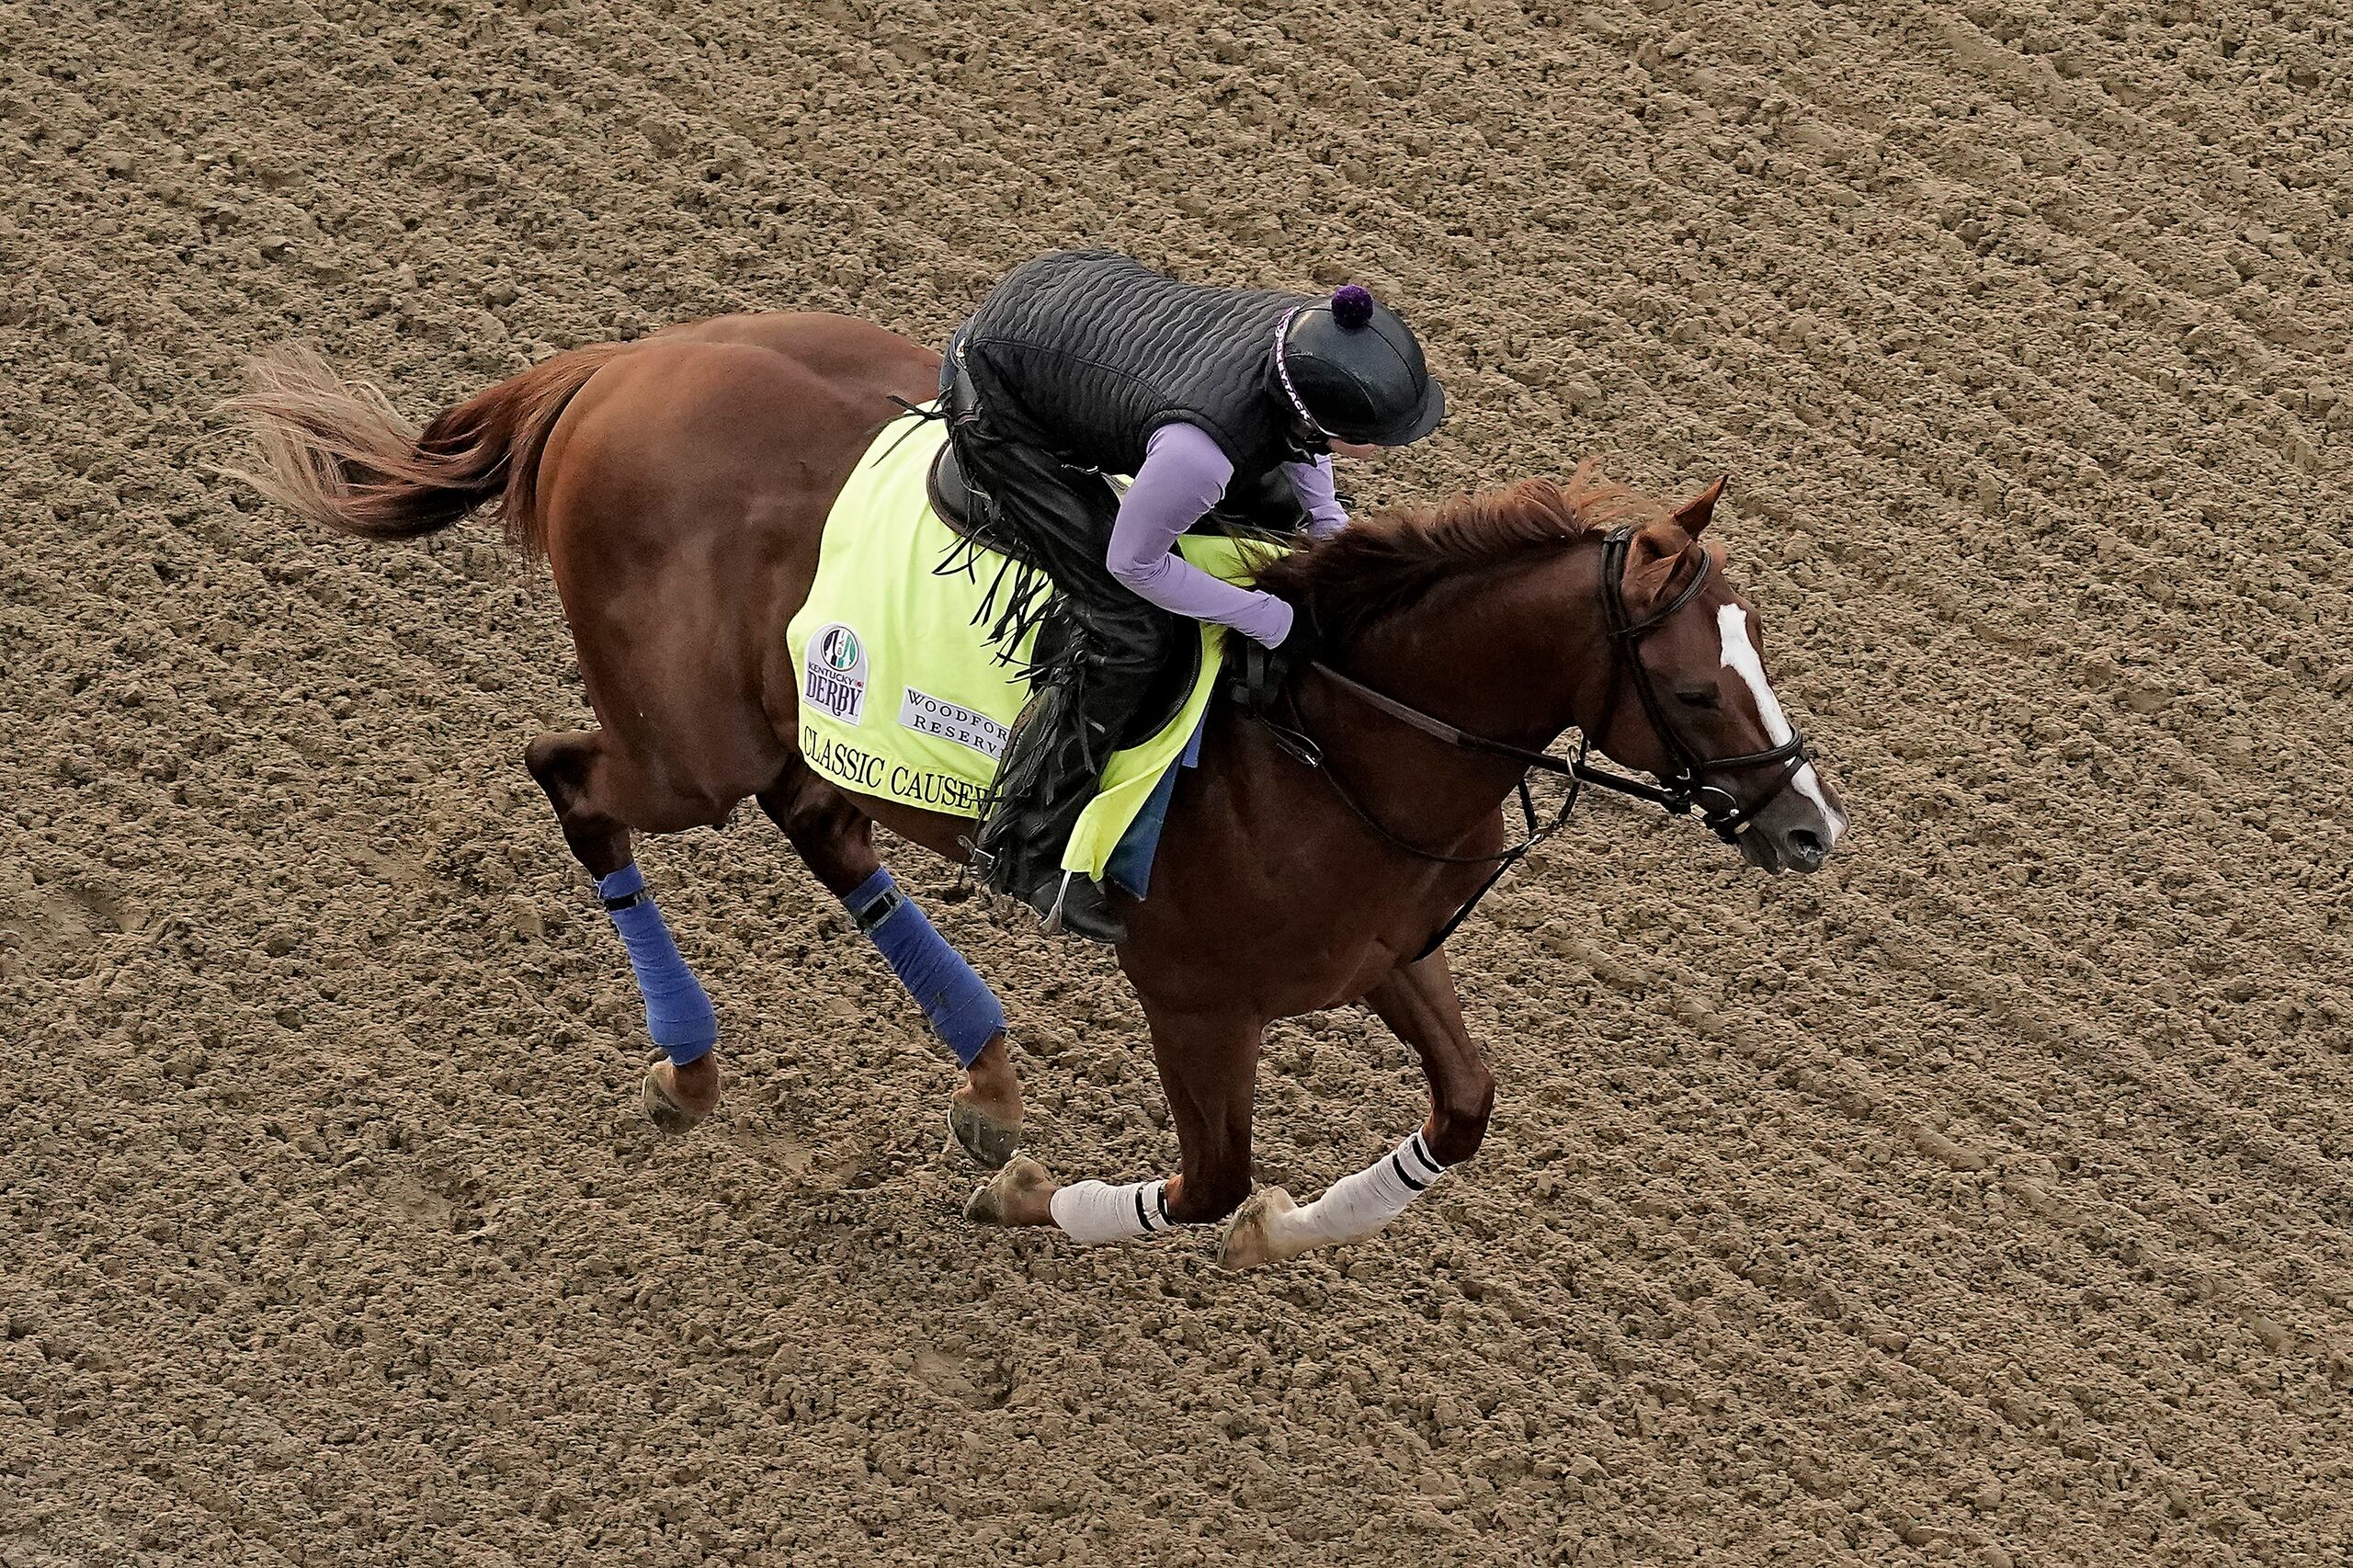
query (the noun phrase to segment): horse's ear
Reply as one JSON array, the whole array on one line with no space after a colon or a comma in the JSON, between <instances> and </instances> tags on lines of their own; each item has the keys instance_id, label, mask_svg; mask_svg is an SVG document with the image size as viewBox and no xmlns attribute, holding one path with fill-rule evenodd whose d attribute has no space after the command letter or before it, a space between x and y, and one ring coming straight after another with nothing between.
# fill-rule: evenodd
<instances>
[{"instance_id":1,"label":"horse's ear","mask_svg":"<svg viewBox=\"0 0 2353 1568\"><path fill-rule=\"evenodd\" d=\"M1664 602L1684 575L1683 568L1700 554L1697 541L1677 517L1654 522L1636 529L1630 540L1624 581L1626 598L1638 616L1648 607Z\"/></svg>"},{"instance_id":2,"label":"horse's ear","mask_svg":"<svg viewBox=\"0 0 2353 1568\"><path fill-rule=\"evenodd\" d=\"M1710 521L1713 507L1723 493L1729 475L1721 476L1699 494L1685 504L1672 516L1672 519L1691 538L1697 539Z\"/></svg>"}]
</instances>

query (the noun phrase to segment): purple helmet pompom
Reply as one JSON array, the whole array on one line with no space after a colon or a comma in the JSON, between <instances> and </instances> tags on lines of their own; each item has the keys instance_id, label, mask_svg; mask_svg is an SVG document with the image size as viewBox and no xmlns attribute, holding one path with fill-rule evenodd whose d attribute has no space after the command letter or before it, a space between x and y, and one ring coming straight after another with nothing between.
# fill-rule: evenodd
<instances>
[{"instance_id":1,"label":"purple helmet pompom","mask_svg":"<svg viewBox=\"0 0 2353 1568\"><path fill-rule=\"evenodd\" d=\"M1340 327L1349 330L1361 329L1370 324L1373 314L1375 302L1370 291L1359 284L1342 285L1333 294L1331 301L1333 319Z\"/></svg>"}]
</instances>

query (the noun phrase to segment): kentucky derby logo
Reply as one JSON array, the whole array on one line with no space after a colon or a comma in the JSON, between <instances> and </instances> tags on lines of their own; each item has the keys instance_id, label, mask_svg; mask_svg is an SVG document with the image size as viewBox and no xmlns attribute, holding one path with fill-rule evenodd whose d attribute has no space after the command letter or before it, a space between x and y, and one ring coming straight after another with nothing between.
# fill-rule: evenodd
<instances>
[{"instance_id":1,"label":"kentucky derby logo","mask_svg":"<svg viewBox=\"0 0 2353 1568\"><path fill-rule=\"evenodd\" d=\"M868 676L867 653L858 634L845 624L834 623L823 627L812 639L806 654L803 698L809 704L840 721L854 724L860 722Z\"/></svg>"}]
</instances>

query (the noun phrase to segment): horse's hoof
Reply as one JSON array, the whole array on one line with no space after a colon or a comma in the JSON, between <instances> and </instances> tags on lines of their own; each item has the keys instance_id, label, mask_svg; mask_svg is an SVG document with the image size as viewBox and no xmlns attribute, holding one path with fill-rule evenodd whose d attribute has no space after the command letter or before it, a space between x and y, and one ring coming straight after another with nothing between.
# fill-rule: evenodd
<instances>
[{"instance_id":1,"label":"horse's hoof","mask_svg":"<svg viewBox=\"0 0 2353 1568\"><path fill-rule=\"evenodd\" d=\"M1021 1129L1018 1121L1007 1125L979 1109L960 1095L951 1097L949 1114L949 1125L954 1143L982 1166L994 1170L1003 1168L1019 1147Z\"/></svg>"},{"instance_id":2,"label":"horse's hoof","mask_svg":"<svg viewBox=\"0 0 2353 1568\"><path fill-rule=\"evenodd\" d=\"M1051 1222L1051 1176L1040 1164L1025 1156L1014 1156L997 1174L973 1192L964 1208L964 1216L970 1221L1000 1225L1032 1225Z\"/></svg>"},{"instance_id":3,"label":"horse's hoof","mask_svg":"<svg viewBox=\"0 0 2353 1568\"><path fill-rule=\"evenodd\" d=\"M1254 1194L1235 1214L1229 1226L1219 1255L1220 1267L1236 1271L1280 1260L1296 1254L1279 1250L1271 1232L1273 1219L1293 1211L1299 1206L1286 1189L1270 1186Z\"/></svg>"},{"instance_id":4,"label":"horse's hoof","mask_svg":"<svg viewBox=\"0 0 2353 1568\"><path fill-rule=\"evenodd\" d=\"M666 1062L657 1062L644 1075L642 1092L643 1108L648 1118L661 1132L675 1135L687 1133L705 1119L709 1112L693 1110L680 1102L672 1092L673 1070Z\"/></svg>"}]
</instances>

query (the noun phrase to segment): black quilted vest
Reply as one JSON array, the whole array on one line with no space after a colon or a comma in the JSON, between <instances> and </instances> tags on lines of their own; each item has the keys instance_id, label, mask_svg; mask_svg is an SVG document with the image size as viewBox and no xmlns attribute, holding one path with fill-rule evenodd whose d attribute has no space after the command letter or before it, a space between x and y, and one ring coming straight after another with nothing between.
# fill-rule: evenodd
<instances>
[{"instance_id":1,"label":"black quilted vest","mask_svg":"<svg viewBox=\"0 0 2353 1568\"><path fill-rule=\"evenodd\" d=\"M1124 256L1106 251L1051 252L1014 268L986 297L962 333L964 365L983 402L1014 405L1044 447L1071 461L1113 473L1135 473L1152 431L1170 422L1191 423L1214 438L1234 467L1233 494L1253 487L1280 463L1304 458L1272 366L1273 337L1281 316L1308 297L1272 290L1241 290L1189 285L1166 277Z\"/></svg>"}]
</instances>

